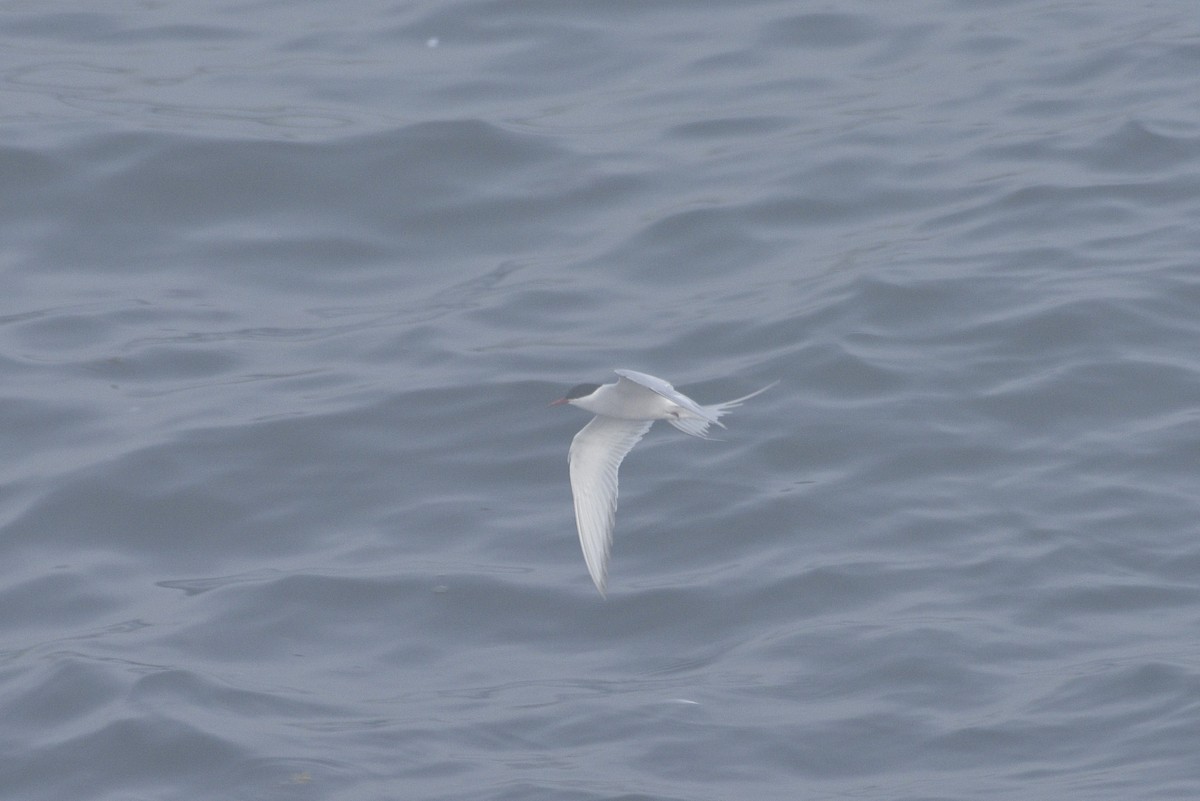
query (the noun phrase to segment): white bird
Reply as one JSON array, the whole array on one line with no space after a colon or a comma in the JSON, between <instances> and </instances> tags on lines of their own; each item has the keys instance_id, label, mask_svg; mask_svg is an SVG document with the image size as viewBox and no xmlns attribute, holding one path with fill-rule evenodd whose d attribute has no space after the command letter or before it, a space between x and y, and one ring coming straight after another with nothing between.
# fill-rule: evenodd
<instances>
[{"instance_id":1,"label":"white bird","mask_svg":"<svg viewBox=\"0 0 1200 801\"><path fill-rule=\"evenodd\" d=\"M598 590L604 596L617 504L619 466L627 454L641 440L655 420L665 420L684 433L705 439L710 424L726 427L718 419L731 409L772 387L776 382L746 396L719 404L703 406L679 392L667 381L633 370L617 369L618 381L612 384L579 384L550 405L571 404L597 415L573 437L569 453L569 468L578 532L587 568Z\"/></svg>"}]
</instances>

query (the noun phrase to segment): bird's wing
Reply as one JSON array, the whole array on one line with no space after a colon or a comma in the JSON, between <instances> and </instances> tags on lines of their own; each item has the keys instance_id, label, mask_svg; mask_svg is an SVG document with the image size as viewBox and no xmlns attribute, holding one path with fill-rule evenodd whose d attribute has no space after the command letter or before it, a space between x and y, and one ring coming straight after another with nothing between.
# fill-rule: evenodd
<instances>
[{"instance_id":1,"label":"bird's wing","mask_svg":"<svg viewBox=\"0 0 1200 801\"><path fill-rule=\"evenodd\" d=\"M618 496L618 469L626 455L648 431L653 421L628 420L596 415L573 439L569 453L570 476L578 531L587 568L598 590L604 595Z\"/></svg>"},{"instance_id":2,"label":"bird's wing","mask_svg":"<svg viewBox=\"0 0 1200 801\"><path fill-rule=\"evenodd\" d=\"M662 379L640 372L624 369L617 369L613 371L623 380L618 382L618 386L624 381L628 381L642 388L647 389L670 401L676 405L712 422L717 422L704 408L690 398L676 390L670 383Z\"/></svg>"}]
</instances>

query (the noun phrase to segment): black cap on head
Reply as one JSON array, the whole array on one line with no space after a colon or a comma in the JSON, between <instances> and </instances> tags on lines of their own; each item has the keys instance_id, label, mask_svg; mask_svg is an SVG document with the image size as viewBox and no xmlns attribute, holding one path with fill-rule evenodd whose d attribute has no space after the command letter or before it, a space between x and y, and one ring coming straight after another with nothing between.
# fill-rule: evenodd
<instances>
[{"instance_id":1,"label":"black cap on head","mask_svg":"<svg viewBox=\"0 0 1200 801\"><path fill-rule=\"evenodd\" d=\"M590 395L598 389L601 385L592 383L587 383L574 386L566 394L565 399L569 401Z\"/></svg>"}]
</instances>

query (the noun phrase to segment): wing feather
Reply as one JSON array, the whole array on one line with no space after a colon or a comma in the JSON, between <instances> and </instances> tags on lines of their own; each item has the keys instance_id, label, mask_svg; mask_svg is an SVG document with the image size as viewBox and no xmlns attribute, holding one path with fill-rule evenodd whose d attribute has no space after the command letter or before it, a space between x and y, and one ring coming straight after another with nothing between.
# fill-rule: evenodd
<instances>
[{"instance_id":1,"label":"wing feather","mask_svg":"<svg viewBox=\"0 0 1200 801\"><path fill-rule=\"evenodd\" d=\"M613 371L622 378L657 394L678 406L710 422L717 422L707 409L677 390L667 381L647 374L625 369L617 369Z\"/></svg>"},{"instance_id":2,"label":"wing feather","mask_svg":"<svg viewBox=\"0 0 1200 801\"><path fill-rule=\"evenodd\" d=\"M587 568L599 591L604 594L618 498L618 470L623 459L651 427L653 421L628 420L596 415L573 439L569 453L570 476L578 531Z\"/></svg>"}]
</instances>

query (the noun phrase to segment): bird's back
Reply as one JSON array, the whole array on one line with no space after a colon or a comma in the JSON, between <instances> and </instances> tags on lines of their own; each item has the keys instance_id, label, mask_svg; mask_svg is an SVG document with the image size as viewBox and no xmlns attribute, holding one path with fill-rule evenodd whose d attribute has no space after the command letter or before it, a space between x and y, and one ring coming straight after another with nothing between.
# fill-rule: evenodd
<instances>
[{"instance_id":1,"label":"bird's back","mask_svg":"<svg viewBox=\"0 0 1200 801\"><path fill-rule=\"evenodd\" d=\"M690 398L677 391L670 383L650 375L631 370L619 369L614 371L620 377L615 388L629 398L630 405L636 405L654 411L654 415L638 419L665 419L670 420L689 415L712 422L717 421L705 409Z\"/></svg>"}]
</instances>

